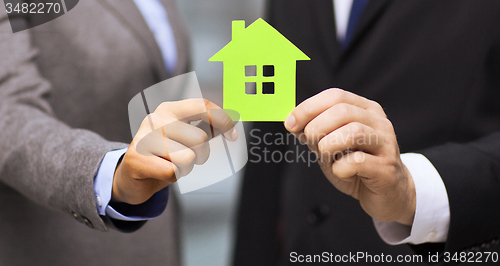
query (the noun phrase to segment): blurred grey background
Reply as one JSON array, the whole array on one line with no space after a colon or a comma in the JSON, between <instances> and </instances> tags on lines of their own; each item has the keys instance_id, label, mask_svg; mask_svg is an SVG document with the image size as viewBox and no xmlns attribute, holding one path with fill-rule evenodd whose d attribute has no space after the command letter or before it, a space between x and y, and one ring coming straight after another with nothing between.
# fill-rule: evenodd
<instances>
[{"instance_id":1,"label":"blurred grey background","mask_svg":"<svg viewBox=\"0 0 500 266\"><path fill-rule=\"evenodd\" d=\"M177 193L181 210L181 242L183 266L221 266L230 265L232 250L234 242L234 226L235 214L241 181L241 170L240 172L214 185L192 192L181 195ZM225 46L231 39L231 20L245 20L247 26L257 19L263 16L263 10L264 0L177 0L178 6L191 37L191 45L193 69L197 75L204 97L222 106L222 62L208 62L209 58Z\"/></svg>"}]
</instances>

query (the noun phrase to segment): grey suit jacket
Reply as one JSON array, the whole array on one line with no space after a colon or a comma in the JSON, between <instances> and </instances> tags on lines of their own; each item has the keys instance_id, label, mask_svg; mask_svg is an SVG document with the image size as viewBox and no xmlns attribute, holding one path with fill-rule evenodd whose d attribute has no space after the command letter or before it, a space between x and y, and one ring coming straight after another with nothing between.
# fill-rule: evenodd
<instances>
[{"instance_id":1,"label":"grey suit jacket","mask_svg":"<svg viewBox=\"0 0 500 266\"><path fill-rule=\"evenodd\" d=\"M150 30L132 0L85 0L63 16L35 28L13 34L3 4L0 8L0 265L178 265L177 229L175 215L175 203L171 197L167 211L161 217L151 221L135 233L127 234L108 229L96 210L93 188L93 179L104 155L107 151L128 146L132 138L128 122L127 105L129 100L140 91L172 75L184 73L188 64L186 36L171 0L163 0L176 38L178 55L178 64L175 73L167 74L160 51Z\"/></svg>"}]
</instances>

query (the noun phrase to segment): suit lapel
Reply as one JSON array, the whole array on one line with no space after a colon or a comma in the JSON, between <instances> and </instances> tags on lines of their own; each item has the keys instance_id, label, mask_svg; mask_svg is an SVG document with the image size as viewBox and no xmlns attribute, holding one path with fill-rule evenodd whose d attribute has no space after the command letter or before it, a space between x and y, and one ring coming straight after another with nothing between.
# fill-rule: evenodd
<instances>
[{"instance_id":1,"label":"suit lapel","mask_svg":"<svg viewBox=\"0 0 500 266\"><path fill-rule=\"evenodd\" d=\"M132 0L125 1L121 0L99 0L103 5L106 8L121 21L123 22L124 26L130 30L133 36L139 40L139 42L152 62L152 68L159 81L166 79L168 77L160 48L157 44L155 38L137 7Z\"/></svg>"},{"instance_id":2,"label":"suit lapel","mask_svg":"<svg viewBox=\"0 0 500 266\"><path fill-rule=\"evenodd\" d=\"M381 16L383 12L392 1L393 0L369 0L358 22L353 34L352 39L350 43L342 53L338 61L342 61L345 57L356 44L363 35L367 33L373 23Z\"/></svg>"},{"instance_id":3,"label":"suit lapel","mask_svg":"<svg viewBox=\"0 0 500 266\"><path fill-rule=\"evenodd\" d=\"M322 40L321 42L325 51L326 51L331 62L335 62L338 60L341 50L340 45L337 39L336 34L336 24L334 16L333 1L331 0L323 0L319 1L309 1L308 3L312 4L314 9L310 14L313 14L313 18L315 21L315 27L319 32L319 36L321 36Z\"/></svg>"}]
</instances>

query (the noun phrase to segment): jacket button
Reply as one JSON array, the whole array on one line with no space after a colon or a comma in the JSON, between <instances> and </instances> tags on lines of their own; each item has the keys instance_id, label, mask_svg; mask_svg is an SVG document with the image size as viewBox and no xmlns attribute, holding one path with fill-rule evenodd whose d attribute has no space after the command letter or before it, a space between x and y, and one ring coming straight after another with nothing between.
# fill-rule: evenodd
<instances>
[{"instance_id":1,"label":"jacket button","mask_svg":"<svg viewBox=\"0 0 500 266\"><path fill-rule=\"evenodd\" d=\"M321 205L314 207L309 213L307 217L307 220L309 224L314 226L318 225L323 222L326 218L328 218L330 214L330 210L329 206L325 204L321 204Z\"/></svg>"},{"instance_id":2,"label":"jacket button","mask_svg":"<svg viewBox=\"0 0 500 266\"><path fill-rule=\"evenodd\" d=\"M79 221L80 221L80 218L78 214L72 210L70 210L71 215L76 219Z\"/></svg>"},{"instance_id":3,"label":"jacket button","mask_svg":"<svg viewBox=\"0 0 500 266\"><path fill-rule=\"evenodd\" d=\"M83 222L84 224L91 228L93 228L93 224L85 217L82 216Z\"/></svg>"},{"instance_id":4,"label":"jacket button","mask_svg":"<svg viewBox=\"0 0 500 266\"><path fill-rule=\"evenodd\" d=\"M96 195L96 201L99 207L102 207L102 204L101 199L99 195Z\"/></svg>"}]
</instances>

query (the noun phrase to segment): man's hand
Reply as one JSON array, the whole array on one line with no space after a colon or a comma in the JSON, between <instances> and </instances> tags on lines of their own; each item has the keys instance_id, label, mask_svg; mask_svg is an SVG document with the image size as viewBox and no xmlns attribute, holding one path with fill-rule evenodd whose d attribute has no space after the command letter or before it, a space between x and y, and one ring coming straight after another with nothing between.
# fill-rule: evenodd
<instances>
[{"instance_id":1,"label":"man's hand","mask_svg":"<svg viewBox=\"0 0 500 266\"><path fill-rule=\"evenodd\" d=\"M113 182L112 199L130 204L139 204L145 202L155 193L176 181L181 177L187 175L193 168L195 164L202 164L207 161L210 152L208 140L221 132L230 141L236 140L237 134L232 120L221 108L207 100L199 99L192 99L183 101L162 103L156 110L145 118L116 171ZM201 120L195 127L191 122Z\"/></svg>"},{"instance_id":2,"label":"man's hand","mask_svg":"<svg viewBox=\"0 0 500 266\"><path fill-rule=\"evenodd\" d=\"M285 122L285 127L302 142L307 144L310 150L316 154L321 168L327 178L338 190L359 200L361 207L372 217L381 221L394 221L408 225L412 225L416 207L416 195L414 183L412 177L400 158L400 152L392 124L387 118L382 108L378 103L340 89L329 89L314 96L303 102L293 110Z\"/></svg>"}]
</instances>

